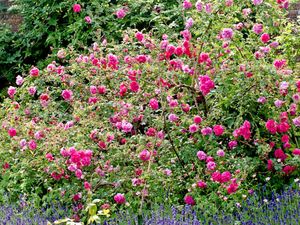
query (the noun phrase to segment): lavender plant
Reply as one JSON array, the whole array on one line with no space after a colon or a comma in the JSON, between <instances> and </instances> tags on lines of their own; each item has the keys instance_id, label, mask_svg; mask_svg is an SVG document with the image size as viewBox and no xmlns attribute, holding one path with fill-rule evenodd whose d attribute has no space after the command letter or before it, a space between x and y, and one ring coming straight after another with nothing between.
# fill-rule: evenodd
<instances>
[{"instance_id":1,"label":"lavender plant","mask_svg":"<svg viewBox=\"0 0 300 225\"><path fill-rule=\"evenodd\" d=\"M140 217L127 212L120 213L114 218L104 222L103 224L107 225L132 224L136 225L141 224L154 225L188 225L225 224L257 225L259 224L263 225L268 224L299 224L300 218L300 193L299 184L293 188L292 187L279 193L272 193L270 197L261 196L262 193L267 194L265 187L261 188L243 202L241 203L236 203L236 209L231 213L223 210L218 213L213 215L206 211L195 211L192 207L187 205L180 209L180 208L173 206L168 208L168 207L161 206L155 209L151 210L147 213L143 213Z\"/></svg>"},{"instance_id":2,"label":"lavender plant","mask_svg":"<svg viewBox=\"0 0 300 225\"><path fill-rule=\"evenodd\" d=\"M45 225L49 223L57 220L60 218L67 216L67 208L59 204L48 205L48 206L42 208L38 208L31 206L24 202L20 200L20 204L9 203L0 205L0 224L5 225Z\"/></svg>"},{"instance_id":3,"label":"lavender plant","mask_svg":"<svg viewBox=\"0 0 300 225\"><path fill-rule=\"evenodd\" d=\"M270 197L261 196L260 194L267 194L265 187L256 192L242 203L236 203L236 207L233 213L222 211L214 215L210 215L208 211L195 211L192 207L187 205L181 208L173 206L169 207L163 205L138 215L128 211L119 212L115 217L107 220L102 223L104 225L120 225L125 224L140 225L138 224L157 225L181 225L228 224L243 224L247 225L268 224L299 224L300 214L300 190L299 185L290 188L279 193L272 193ZM25 205L22 201L20 205L6 204L0 206L0 223L4 225L45 225L60 218L67 215L67 209L61 205L57 204L39 209Z\"/></svg>"}]
</instances>

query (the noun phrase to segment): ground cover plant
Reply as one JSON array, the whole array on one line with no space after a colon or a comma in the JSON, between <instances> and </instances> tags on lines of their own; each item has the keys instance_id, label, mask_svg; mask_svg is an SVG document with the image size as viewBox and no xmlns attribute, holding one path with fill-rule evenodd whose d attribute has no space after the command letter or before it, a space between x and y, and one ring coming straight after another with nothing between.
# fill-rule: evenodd
<instances>
[{"instance_id":1,"label":"ground cover plant","mask_svg":"<svg viewBox=\"0 0 300 225\"><path fill-rule=\"evenodd\" d=\"M5 203L0 206L1 211L0 214L0 220L1 224L6 225L44 225L49 224L49 221L56 221L63 217L67 216L67 211L64 207L57 205L48 206L48 208L39 208L29 205L28 206L26 202L24 205L20 204L19 205L12 203Z\"/></svg>"},{"instance_id":2,"label":"ground cover plant","mask_svg":"<svg viewBox=\"0 0 300 225\"><path fill-rule=\"evenodd\" d=\"M241 203L236 203L236 212L232 213L229 213L225 211L221 211L214 215L195 211L192 207L187 205L181 209L174 207L167 208L162 206L148 213L143 214L141 223L139 219L138 215L134 216L126 213L118 214L117 218L106 221L106 224L159 224L178 224L182 225L228 224L258 225L259 224L263 225L268 224L299 224L300 215L299 206L299 186L295 186L278 194L273 193L271 198L263 198L261 192L258 196L256 192L252 197Z\"/></svg>"},{"instance_id":3,"label":"ground cover plant","mask_svg":"<svg viewBox=\"0 0 300 225\"><path fill-rule=\"evenodd\" d=\"M298 184L299 180L295 180L295 184L289 188L279 193L272 193L271 197L264 197L265 192L262 188L253 193L248 199L244 200L240 203L236 203L236 210L233 214L222 210L215 215L209 215L202 212L196 212L192 207L187 205L179 208L174 206L170 207L161 205L151 210L145 211L140 216L131 212L118 212L115 218L106 219L102 224L116 224L120 225L125 224L157 224L181 224L179 225L201 224L269 224L273 222L277 224L298 224L300 215L299 207L300 201L299 188ZM58 218L63 217L67 210L60 206L52 206L51 209L52 214L45 212L46 210L42 210L29 206L18 207L5 205L1 207L0 219L1 223L7 225L11 224L16 225L20 224L25 225L31 225L36 224L41 225L49 223L49 221L56 221L56 224L60 224ZM104 217L105 210L100 211ZM53 216L45 216L45 214L51 215Z\"/></svg>"},{"instance_id":4,"label":"ground cover plant","mask_svg":"<svg viewBox=\"0 0 300 225\"><path fill-rule=\"evenodd\" d=\"M0 184L2 193L9 192L11 200L17 201L21 192L37 206L53 202L60 202L72 209L72 219L89 223L104 221L106 213L129 208L141 213L154 204L189 205L198 211L206 210L213 214L223 209L229 211L236 208L236 203L248 196L259 183L268 181L273 190L279 190L299 176L300 148L300 117L299 113L300 91L300 78L292 69L293 57L282 35L288 36L291 25L284 19L288 1L219 1L213 3L184 1L180 4L184 26L181 32L167 33L158 38L151 33L141 30L128 30L124 33L122 43L103 41L84 48L84 54L71 47L59 49L55 55L55 60L43 68L33 65L27 73L17 77L16 83L18 87L8 87L9 98L5 99L0 112L1 123L0 158L3 163ZM79 10L78 5L73 5L73 11ZM100 208L103 215L96 214Z\"/></svg>"}]
</instances>

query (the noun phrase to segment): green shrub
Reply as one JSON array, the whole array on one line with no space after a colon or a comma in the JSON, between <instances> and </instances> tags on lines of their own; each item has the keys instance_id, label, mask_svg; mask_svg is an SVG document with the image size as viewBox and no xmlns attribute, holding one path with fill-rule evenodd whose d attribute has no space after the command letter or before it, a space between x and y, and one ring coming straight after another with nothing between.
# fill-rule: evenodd
<instances>
[{"instance_id":1,"label":"green shrub","mask_svg":"<svg viewBox=\"0 0 300 225\"><path fill-rule=\"evenodd\" d=\"M8 81L11 81L15 79L15 73L17 70L18 65L22 62L21 57L18 50L14 46L14 42L18 35L10 30L10 27L6 25L0 25L0 79L0 103L4 95L5 97L6 95L6 91L7 91L6 87L8 86Z\"/></svg>"},{"instance_id":2,"label":"green shrub","mask_svg":"<svg viewBox=\"0 0 300 225\"><path fill-rule=\"evenodd\" d=\"M66 47L70 44L77 49L82 49L83 46L90 46L93 42L106 40L119 42L122 36L123 31L129 28L136 28L140 30L152 30L159 34L179 28L181 17L179 17L178 5L176 0L166 0L156 1L152 0L118 1L96 1L92 0L84 1L77 1L76 3L81 4L81 12L75 13L72 8L75 2L71 1L51 0L15 0L14 4L11 8L23 17L23 21L19 29L18 34L14 35L1 30L1 39L5 38L6 40L1 50L3 57L0 62L0 75L6 77L11 83L20 71L18 63L22 62L22 70L28 69L30 65L37 65L44 66L48 63L43 61L51 52L52 48ZM125 17L118 19L114 13L121 8L126 8L128 11ZM90 16L92 22L88 24L85 20L85 16Z\"/></svg>"}]
</instances>

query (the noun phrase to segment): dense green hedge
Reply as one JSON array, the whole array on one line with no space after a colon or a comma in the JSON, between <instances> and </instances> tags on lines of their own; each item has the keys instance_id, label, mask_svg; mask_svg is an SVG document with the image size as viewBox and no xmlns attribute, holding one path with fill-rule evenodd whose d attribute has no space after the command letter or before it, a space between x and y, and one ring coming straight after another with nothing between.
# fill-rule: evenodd
<instances>
[{"instance_id":1,"label":"dense green hedge","mask_svg":"<svg viewBox=\"0 0 300 225\"><path fill-rule=\"evenodd\" d=\"M182 19L179 15L180 11L178 9L179 5L176 0L147 0L123 1L108 0L94 1L90 0L84 1L39 0L38 0L15 0L11 10L15 10L23 16L23 21L17 34L11 32L5 27L0 27L0 78L13 82L17 74L28 69L29 65L38 65L43 66L47 64L43 61L51 51L52 47L54 49L71 45L78 49L84 46L88 46L95 41L99 42L105 39L119 42L122 36L122 32L128 28L136 28L140 30L149 30L155 27L154 31L160 34L172 29L178 29ZM123 18L117 18L115 11L125 9L127 15ZM81 12L77 13L73 12L73 3L81 4ZM92 21L90 24L85 21L86 16L90 17ZM22 61L22 67L19 65Z\"/></svg>"}]
</instances>

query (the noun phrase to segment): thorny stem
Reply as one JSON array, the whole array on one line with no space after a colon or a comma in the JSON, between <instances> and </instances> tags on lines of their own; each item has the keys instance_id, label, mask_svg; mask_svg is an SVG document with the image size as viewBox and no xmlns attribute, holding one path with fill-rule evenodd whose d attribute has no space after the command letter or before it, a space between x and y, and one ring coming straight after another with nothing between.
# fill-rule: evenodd
<instances>
[{"instance_id":1,"label":"thorny stem","mask_svg":"<svg viewBox=\"0 0 300 225\"><path fill-rule=\"evenodd\" d=\"M197 75L196 70L198 59L200 55L200 54L199 52L199 56L195 58L194 66L192 67L194 67L194 71L192 83L191 87L194 88L195 88L195 84L198 88L200 87L199 82L198 76ZM193 95L196 107L199 112L200 112L200 111L197 100L197 96L196 92L193 92ZM203 44L202 42L201 49L203 45ZM200 51L201 53L201 50Z\"/></svg>"},{"instance_id":2,"label":"thorny stem","mask_svg":"<svg viewBox=\"0 0 300 225\"><path fill-rule=\"evenodd\" d=\"M255 148L255 147L249 144L249 143L245 141L240 140L238 141L246 145L251 148Z\"/></svg>"},{"instance_id":3,"label":"thorny stem","mask_svg":"<svg viewBox=\"0 0 300 225\"><path fill-rule=\"evenodd\" d=\"M167 130L165 125L164 131L167 133L167 137L172 147L172 149L179 161L183 169L184 167L184 163L181 159L177 151L173 141L171 138L169 131L168 133L168 128ZM165 121L165 117L164 120L164 124L166 125Z\"/></svg>"},{"instance_id":4,"label":"thorny stem","mask_svg":"<svg viewBox=\"0 0 300 225\"><path fill-rule=\"evenodd\" d=\"M157 143L158 136L156 135L155 137L154 144L152 148L152 152L150 156L150 158L148 164L147 170L147 174L150 174L150 172L152 161L153 152L155 147ZM141 195L142 193L142 196L140 208L139 213L141 214L142 212L144 200L145 194L144 195L146 188L146 184L147 184L145 180L145 182ZM164 107L161 115L162 119L164 119L165 118L164 113ZM162 96L161 98L161 103L162 101Z\"/></svg>"},{"instance_id":5,"label":"thorny stem","mask_svg":"<svg viewBox=\"0 0 300 225\"><path fill-rule=\"evenodd\" d=\"M186 88L192 91L194 95L195 94L199 94L202 97L203 101L204 113L207 118L208 113L208 109L205 97L202 93L201 91L197 91L195 88L188 85L182 84L178 84L180 85L176 85L172 88ZM194 100L197 101L197 99ZM194 103L197 104L197 102Z\"/></svg>"},{"instance_id":6,"label":"thorny stem","mask_svg":"<svg viewBox=\"0 0 300 225\"><path fill-rule=\"evenodd\" d=\"M114 187L114 184L112 183L107 182L103 181L98 183L97 183L93 189L95 192L99 187L104 186L110 186Z\"/></svg>"},{"instance_id":7,"label":"thorny stem","mask_svg":"<svg viewBox=\"0 0 300 225\"><path fill-rule=\"evenodd\" d=\"M157 142L157 135L156 135L154 143L150 157L148 164L147 170L147 174L150 174L150 172L152 161L153 152ZM143 204L145 195L144 195L146 188L146 183L147 185L146 180L141 194L142 196L140 210L140 215L142 212Z\"/></svg>"},{"instance_id":8,"label":"thorny stem","mask_svg":"<svg viewBox=\"0 0 300 225\"><path fill-rule=\"evenodd\" d=\"M168 139L171 145L172 149L172 150L175 154L180 163L180 164L184 170L184 163L180 157L177 151L175 146L168 129L167 128L165 109L162 105L162 110L163 124L164 122L163 127L164 132L167 134L167 139ZM162 96L161 98L161 102L163 102Z\"/></svg>"},{"instance_id":9,"label":"thorny stem","mask_svg":"<svg viewBox=\"0 0 300 225\"><path fill-rule=\"evenodd\" d=\"M300 147L298 143L297 138L295 134L295 131L293 127L293 123L290 116L288 115L289 124L291 124L290 128L291 126L291 133L292 137L294 140L297 147L298 149ZM285 110L288 112L288 109Z\"/></svg>"}]
</instances>

